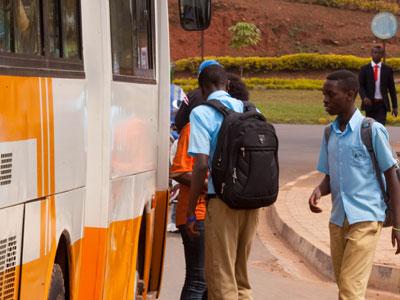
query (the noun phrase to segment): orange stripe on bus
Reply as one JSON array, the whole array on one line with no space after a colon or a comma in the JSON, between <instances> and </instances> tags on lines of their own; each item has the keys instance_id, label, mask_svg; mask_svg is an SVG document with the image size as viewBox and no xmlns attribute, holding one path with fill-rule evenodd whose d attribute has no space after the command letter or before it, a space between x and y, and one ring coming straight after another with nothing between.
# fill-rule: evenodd
<instances>
[{"instance_id":1,"label":"orange stripe on bus","mask_svg":"<svg viewBox=\"0 0 400 300\"><path fill-rule=\"evenodd\" d=\"M79 288L78 299L102 299L102 295L101 293L104 281L105 259L106 251L105 247L107 236L107 228L101 228L85 227L84 232L84 237L82 243L82 259L81 266L83 271L79 279Z\"/></svg>"}]
</instances>

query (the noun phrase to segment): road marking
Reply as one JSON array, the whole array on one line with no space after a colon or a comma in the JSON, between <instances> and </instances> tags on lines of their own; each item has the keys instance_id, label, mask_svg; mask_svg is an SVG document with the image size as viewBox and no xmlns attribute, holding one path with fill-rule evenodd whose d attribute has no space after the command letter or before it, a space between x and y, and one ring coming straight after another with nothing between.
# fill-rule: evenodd
<instances>
[{"instance_id":1,"label":"road marking","mask_svg":"<svg viewBox=\"0 0 400 300\"><path fill-rule=\"evenodd\" d=\"M299 183L299 181L301 181L309 178L320 173L317 171L312 171L310 172L300 176L294 180L287 183L282 187L292 187Z\"/></svg>"}]
</instances>

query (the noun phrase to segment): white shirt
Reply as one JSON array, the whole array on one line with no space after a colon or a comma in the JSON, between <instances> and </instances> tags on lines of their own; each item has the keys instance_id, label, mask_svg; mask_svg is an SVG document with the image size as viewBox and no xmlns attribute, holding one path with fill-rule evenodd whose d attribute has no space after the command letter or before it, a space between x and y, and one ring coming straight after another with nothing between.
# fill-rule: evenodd
<instances>
[{"instance_id":1,"label":"white shirt","mask_svg":"<svg viewBox=\"0 0 400 300\"><path fill-rule=\"evenodd\" d=\"M376 81L375 82L375 93L374 98L377 99L383 99L380 88L381 74L381 68L382 64L381 62L377 64L376 63L372 61L371 64L371 65L373 69L373 73L374 71L375 65L379 66L378 67L378 77Z\"/></svg>"}]
</instances>

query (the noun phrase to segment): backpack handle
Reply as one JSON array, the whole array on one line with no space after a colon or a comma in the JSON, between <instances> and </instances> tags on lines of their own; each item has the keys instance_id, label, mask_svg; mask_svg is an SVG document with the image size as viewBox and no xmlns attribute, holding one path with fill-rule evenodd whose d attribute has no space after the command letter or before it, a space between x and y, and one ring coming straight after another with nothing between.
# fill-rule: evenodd
<instances>
[{"instance_id":1,"label":"backpack handle","mask_svg":"<svg viewBox=\"0 0 400 300\"><path fill-rule=\"evenodd\" d=\"M255 111L256 111L256 108L254 104L249 101L243 101L244 108L244 112Z\"/></svg>"}]
</instances>

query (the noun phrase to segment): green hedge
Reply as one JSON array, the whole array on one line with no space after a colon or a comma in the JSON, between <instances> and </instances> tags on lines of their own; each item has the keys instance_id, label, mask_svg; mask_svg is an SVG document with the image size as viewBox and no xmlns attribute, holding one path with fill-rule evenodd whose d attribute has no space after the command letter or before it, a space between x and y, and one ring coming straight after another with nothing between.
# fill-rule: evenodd
<instances>
[{"instance_id":1,"label":"green hedge","mask_svg":"<svg viewBox=\"0 0 400 300\"><path fill-rule=\"evenodd\" d=\"M370 58L363 58L350 55L318 54L306 53L304 54L295 54L278 57L230 57L226 56L222 57L208 57L205 59L217 59L227 70L234 71L238 71L242 65L244 72L257 73L263 73L271 71L296 71L319 70L336 70L341 69L358 70L362 65L367 64L370 60ZM195 57L193 58L182 59L175 62L175 72L190 72L195 74L201 61L200 57ZM400 58L390 58L386 61L396 71L400 71Z\"/></svg>"},{"instance_id":2,"label":"green hedge","mask_svg":"<svg viewBox=\"0 0 400 300\"><path fill-rule=\"evenodd\" d=\"M303 90L321 90L324 82L324 80L305 79L306 78L294 79L270 78L260 78L254 77L252 78L243 78L244 82L245 82L248 89L272 89ZM197 88L198 84L197 79L189 78L180 78L174 80L174 83L182 87L186 93ZM400 88L396 90L398 90L398 94L400 92Z\"/></svg>"},{"instance_id":3,"label":"green hedge","mask_svg":"<svg viewBox=\"0 0 400 300\"><path fill-rule=\"evenodd\" d=\"M244 81L249 89L290 89L313 90L320 90L323 84L323 80L299 79L292 79L270 78L243 78ZM180 86L187 92L193 90L198 87L197 79L191 78L175 79L174 83Z\"/></svg>"},{"instance_id":4,"label":"green hedge","mask_svg":"<svg viewBox=\"0 0 400 300\"><path fill-rule=\"evenodd\" d=\"M350 9L365 11L379 12L380 11L388 11L397 14L399 13L399 7L396 2L392 1L374 0L373 1L369 0L288 0L291 2L297 2L311 4L316 4L331 7Z\"/></svg>"}]
</instances>

